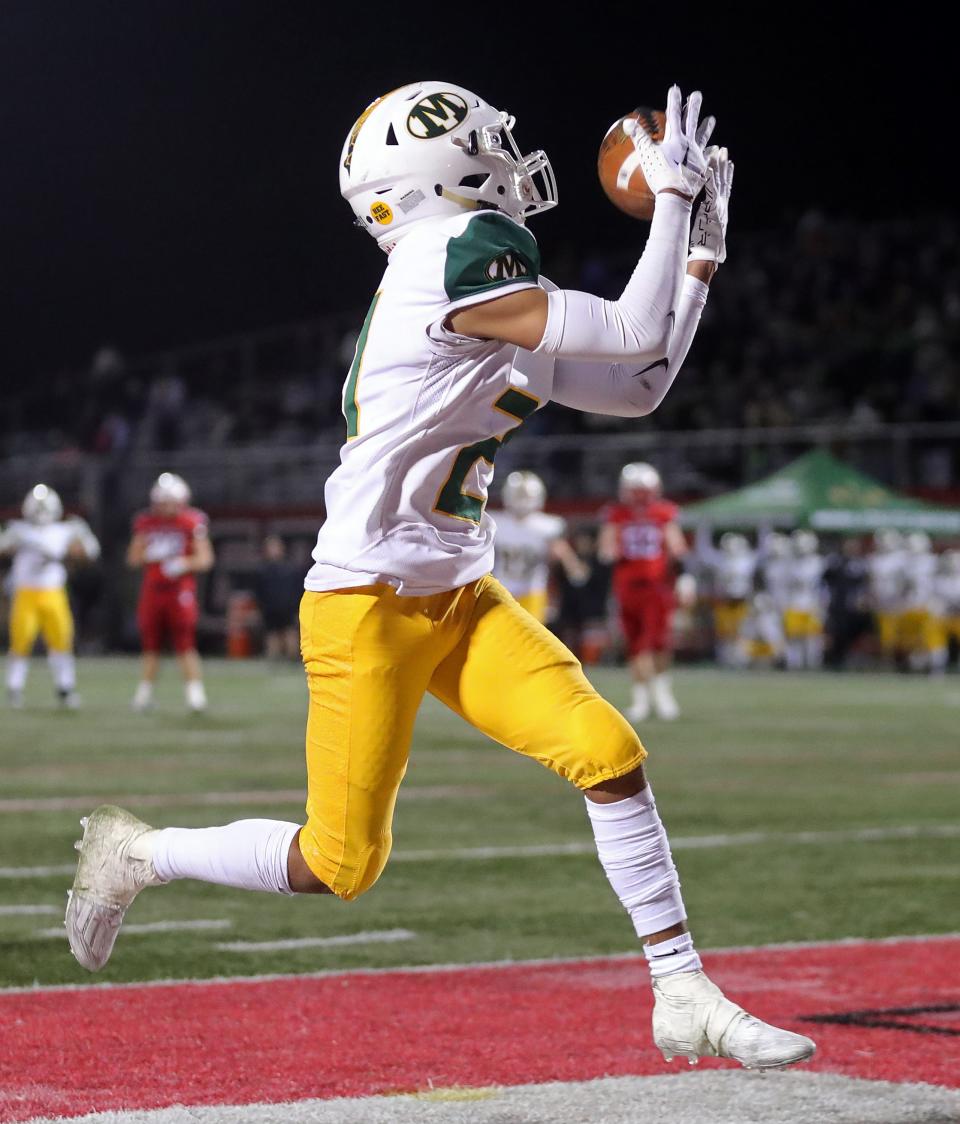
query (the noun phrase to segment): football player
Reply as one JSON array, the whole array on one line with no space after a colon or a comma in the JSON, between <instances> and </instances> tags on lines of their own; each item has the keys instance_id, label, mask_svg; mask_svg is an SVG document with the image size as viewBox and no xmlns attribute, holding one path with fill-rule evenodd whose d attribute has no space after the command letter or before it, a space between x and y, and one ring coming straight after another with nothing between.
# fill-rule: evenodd
<instances>
[{"instance_id":1,"label":"football player","mask_svg":"<svg viewBox=\"0 0 960 1124\"><path fill-rule=\"evenodd\" d=\"M607 511L598 544L599 559L613 565L613 590L618 606L622 631L627 645L632 681L632 698L626 715L633 723L647 719L651 706L660 718L674 720L680 713L669 675L672 659L672 620L676 601L673 569L687 553L686 540L676 520L677 506L662 498L662 482L656 469L647 463L637 462L625 465L619 477L619 502Z\"/></svg>"},{"instance_id":2,"label":"football player","mask_svg":"<svg viewBox=\"0 0 960 1124\"><path fill-rule=\"evenodd\" d=\"M545 513L546 489L541 479L531 471L514 471L509 474L502 490L503 511L495 512L496 535L493 574L527 611L542 623L547 619L549 567L552 562L560 563L573 583L583 583L587 577L587 570L565 537L566 522L558 516Z\"/></svg>"},{"instance_id":3,"label":"football player","mask_svg":"<svg viewBox=\"0 0 960 1124\"><path fill-rule=\"evenodd\" d=\"M743 667L747 649L743 642L742 628L750 612L758 556L744 535L736 532L725 532L720 538L718 550L698 539L698 554L711 568L714 599L713 612L714 632L717 661L725 667Z\"/></svg>"},{"instance_id":4,"label":"football player","mask_svg":"<svg viewBox=\"0 0 960 1124\"><path fill-rule=\"evenodd\" d=\"M940 555L934 581L934 619L931 631L931 670L941 671L946 668L952 646L960 652L960 549L950 549Z\"/></svg>"},{"instance_id":5,"label":"football player","mask_svg":"<svg viewBox=\"0 0 960 1124\"><path fill-rule=\"evenodd\" d=\"M100 544L87 524L80 517L63 518L63 505L56 491L44 484L37 484L26 496L22 505L22 520L12 520L0 534L0 555L12 555L10 582L12 593L9 652L6 673L6 687L10 706L21 707L29 668L29 660L38 634L42 636L46 646L49 667L60 705L73 710L79 705L73 649L74 623L66 591L68 562L93 562L100 554Z\"/></svg>"},{"instance_id":6,"label":"football player","mask_svg":"<svg viewBox=\"0 0 960 1124\"><path fill-rule=\"evenodd\" d=\"M628 722L593 689L573 655L492 577L493 523L483 508L497 453L507 434L550 399L587 411L639 417L653 410L667 392L691 343L714 268L724 260L730 169L724 150L703 151L714 122L699 123L699 92L683 106L679 89L669 91L663 142L634 133L635 154L657 199L649 237L637 268L616 302L557 288L542 278L539 249L525 221L557 201L552 171L544 152L522 157L512 137L513 119L462 87L433 81L403 86L368 106L346 138L340 161L341 190L359 221L389 258L363 325L342 397L347 433L340 464L326 482L326 509L301 605L301 639L309 689L306 824L247 819L220 828L154 830L120 808L100 807L87 820L66 921L70 946L83 965L98 970L108 959L125 909L142 887L185 877L278 893L330 893L351 901L374 885L390 854L392 817L420 701L428 691L487 735L549 767L584 792L601 862L645 943L655 985L654 1040L666 1056L720 1054L754 1066L779 1065L809 1057L810 1039L760 1023L726 998L704 973L688 929L675 867L642 765L646 753Z\"/></svg>"},{"instance_id":7,"label":"football player","mask_svg":"<svg viewBox=\"0 0 960 1124\"><path fill-rule=\"evenodd\" d=\"M932 670L933 652L938 643L934 609L935 595L934 584L937 571L937 557L933 552L930 537L924 532L912 532L906 536L902 558L903 572L903 591L901 609L898 620L898 639L910 669L917 671Z\"/></svg>"},{"instance_id":8,"label":"football player","mask_svg":"<svg viewBox=\"0 0 960 1124\"><path fill-rule=\"evenodd\" d=\"M824 650L824 622L826 593L823 581L826 561L819 551L819 540L813 532L799 528L790 535L793 554L790 562L787 600L784 616L784 630L786 641L786 664L789 669L810 668L815 669L822 666Z\"/></svg>"},{"instance_id":9,"label":"football player","mask_svg":"<svg viewBox=\"0 0 960 1124\"><path fill-rule=\"evenodd\" d=\"M897 530L887 529L876 532L873 539L873 549L867 558L869 601L875 624L881 656L892 664L898 654L900 615L902 609L904 569L903 536Z\"/></svg>"},{"instance_id":10,"label":"football player","mask_svg":"<svg viewBox=\"0 0 960 1124\"><path fill-rule=\"evenodd\" d=\"M211 570L214 560L206 514L190 505L190 489L181 476L166 472L159 476L150 491L150 508L134 517L132 538L127 551L128 566L144 570L137 615L142 647L142 675L132 702L133 709L142 711L152 706L154 685L165 640L169 639L179 662L185 685L186 705L193 712L205 711L207 703L196 639L198 612L195 575Z\"/></svg>"}]
</instances>

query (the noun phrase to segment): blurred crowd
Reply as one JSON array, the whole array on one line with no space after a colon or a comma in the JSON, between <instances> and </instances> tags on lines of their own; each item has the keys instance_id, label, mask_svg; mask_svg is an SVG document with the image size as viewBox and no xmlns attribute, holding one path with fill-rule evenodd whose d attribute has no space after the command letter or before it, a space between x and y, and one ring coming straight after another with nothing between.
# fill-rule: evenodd
<instances>
[{"instance_id":1,"label":"blurred crowd","mask_svg":"<svg viewBox=\"0 0 960 1124\"><path fill-rule=\"evenodd\" d=\"M960 417L960 253L960 223L955 215L869 223L808 213L790 229L760 233L739 232L709 300L698 338L681 378L648 424L664 429L770 426L829 421L851 423L942 420ZM111 456L133 449L168 451L256 443L305 444L341 436L340 394L361 314L321 331L292 330L288 347L208 346L202 364L170 352L158 360L132 360L112 345L100 349L85 370L65 370L28 385L11 376L0 423L0 455L73 449ZM564 285L616 297L634 264L633 251L582 260L570 249L554 254L550 278ZM549 406L531 423L541 432L586 432L615 429L629 423Z\"/></svg>"}]
</instances>

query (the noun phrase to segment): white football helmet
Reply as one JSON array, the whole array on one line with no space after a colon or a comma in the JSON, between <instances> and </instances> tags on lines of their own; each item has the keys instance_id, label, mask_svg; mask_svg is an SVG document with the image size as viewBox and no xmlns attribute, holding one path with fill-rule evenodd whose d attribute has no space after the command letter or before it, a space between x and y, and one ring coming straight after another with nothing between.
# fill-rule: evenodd
<instances>
[{"instance_id":1,"label":"white football helmet","mask_svg":"<svg viewBox=\"0 0 960 1124\"><path fill-rule=\"evenodd\" d=\"M949 549L940 556L939 568L941 573L948 574L960 574L960 550L956 549Z\"/></svg>"},{"instance_id":2,"label":"white football helmet","mask_svg":"<svg viewBox=\"0 0 960 1124\"><path fill-rule=\"evenodd\" d=\"M152 486L150 492L150 500L153 505L166 504L178 504L185 505L190 502L191 495L190 488L184 479L176 474L165 472L160 475Z\"/></svg>"},{"instance_id":3,"label":"white football helmet","mask_svg":"<svg viewBox=\"0 0 960 1124\"><path fill-rule=\"evenodd\" d=\"M790 556L791 552L791 544L790 539L785 533L773 531L767 534L763 541L764 550L767 555L773 558L784 558Z\"/></svg>"},{"instance_id":4,"label":"white football helmet","mask_svg":"<svg viewBox=\"0 0 960 1124\"><path fill-rule=\"evenodd\" d=\"M438 81L421 81L400 87L374 101L359 117L346 138L340 158L340 192L354 210L357 225L365 229L387 250L410 225L425 218L449 216L482 208L500 211L521 222L530 215L557 205L557 191L552 166L542 149L522 157L512 136L513 116L495 109L465 87Z\"/></svg>"},{"instance_id":5,"label":"white football helmet","mask_svg":"<svg viewBox=\"0 0 960 1124\"><path fill-rule=\"evenodd\" d=\"M622 468L619 479L619 499L625 503L637 503L646 502L649 498L659 496L662 489L662 482L658 471L650 464L643 462L632 462Z\"/></svg>"},{"instance_id":6,"label":"white football helmet","mask_svg":"<svg viewBox=\"0 0 960 1124\"><path fill-rule=\"evenodd\" d=\"M819 548L819 541L817 535L810 531L802 529L798 529L791 533L791 541L794 553L798 557L811 556L816 554Z\"/></svg>"},{"instance_id":7,"label":"white football helmet","mask_svg":"<svg viewBox=\"0 0 960 1124\"><path fill-rule=\"evenodd\" d=\"M910 554L921 555L930 553L932 546L930 536L925 532L920 531L910 533L906 538L906 549Z\"/></svg>"},{"instance_id":8,"label":"white football helmet","mask_svg":"<svg viewBox=\"0 0 960 1124\"><path fill-rule=\"evenodd\" d=\"M726 532L720 537L719 544L720 550L729 555L743 556L750 552L750 545L748 539L742 534L735 532Z\"/></svg>"},{"instance_id":9,"label":"white football helmet","mask_svg":"<svg viewBox=\"0 0 960 1124\"><path fill-rule=\"evenodd\" d=\"M42 483L34 486L24 499L22 506L22 515L28 522L39 525L49 524L57 521L63 516L63 506L59 496L56 491Z\"/></svg>"},{"instance_id":10,"label":"white football helmet","mask_svg":"<svg viewBox=\"0 0 960 1124\"><path fill-rule=\"evenodd\" d=\"M879 553L894 553L902 549L903 545L903 537L901 533L894 529L884 529L876 532L873 537L873 543L875 551Z\"/></svg>"},{"instance_id":11,"label":"white football helmet","mask_svg":"<svg viewBox=\"0 0 960 1124\"><path fill-rule=\"evenodd\" d=\"M546 499L546 489L542 480L531 471L514 471L509 474L502 490L502 500L505 508L519 518L543 509Z\"/></svg>"}]
</instances>

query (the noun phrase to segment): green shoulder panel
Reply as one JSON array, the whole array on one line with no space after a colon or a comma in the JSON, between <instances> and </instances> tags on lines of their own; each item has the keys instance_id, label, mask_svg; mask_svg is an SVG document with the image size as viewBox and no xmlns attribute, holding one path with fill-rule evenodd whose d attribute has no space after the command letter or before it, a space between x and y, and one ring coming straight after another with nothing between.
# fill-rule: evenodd
<instances>
[{"instance_id":1,"label":"green shoulder panel","mask_svg":"<svg viewBox=\"0 0 960 1124\"><path fill-rule=\"evenodd\" d=\"M522 281L538 282L540 268L540 254L535 238L527 229L505 216L491 212L481 214L471 220L462 234L450 239L447 246L444 274L444 285L448 300L455 301Z\"/></svg>"}]
</instances>

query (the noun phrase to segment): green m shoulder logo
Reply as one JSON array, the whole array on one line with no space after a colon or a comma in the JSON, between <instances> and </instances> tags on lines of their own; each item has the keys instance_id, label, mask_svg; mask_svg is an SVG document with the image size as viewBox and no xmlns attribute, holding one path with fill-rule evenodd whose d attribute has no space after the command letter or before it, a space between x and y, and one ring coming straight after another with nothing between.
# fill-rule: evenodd
<instances>
[{"instance_id":1,"label":"green m shoulder logo","mask_svg":"<svg viewBox=\"0 0 960 1124\"><path fill-rule=\"evenodd\" d=\"M412 108L407 119L407 127L411 135L420 139L430 139L439 137L453 130L467 117L469 109L463 98L451 92L441 92L424 96Z\"/></svg>"},{"instance_id":2,"label":"green m shoulder logo","mask_svg":"<svg viewBox=\"0 0 960 1124\"><path fill-rule=\"evenodd\" d=\"M518 256L509 250L502 253L487 264L485 271L486 277L491 281L499 282L526 276L530 273L527 264Z\"/></svg>"}]
</instances>

